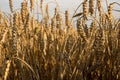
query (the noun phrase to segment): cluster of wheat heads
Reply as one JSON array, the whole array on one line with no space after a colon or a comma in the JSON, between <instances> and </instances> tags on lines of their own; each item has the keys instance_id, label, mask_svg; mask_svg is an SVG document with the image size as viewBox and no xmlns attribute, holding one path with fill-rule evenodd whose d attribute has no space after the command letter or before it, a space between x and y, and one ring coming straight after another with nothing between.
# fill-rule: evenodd
<instances>
[{"instance_id":1,"label":"cluster of wheat heads","mask_svg":"<svg viewBox=\"0 0 120 80\"><path fill-rule=\"evenodd\" d=\"M46 5L46 9L44 11L43 1L45 0L40 0L40 8L38 4L37 6L40 10L43 17L41 21L35 18L34 11L35 13L35 4L37 0L30 0L30 8L29 5L29 0L25 0L21 4L21 9L18 11L13 8L12 0L9 0L11 13L7 16L4 12L0 11L0 79L5 80L120 80L120 19L115 18L112 11L113 10L113 6L117 4L120 5L119 3L113 2L108 5L107 11L103 11L101 0L85 0L81 3L82 7L82 12L74 15L72 19L70 19L69 11L65 11L65 14L61 13L59 8L58 3L55 2L57 6L55 9L54 15L51 19L49 12L49 4ZM77 20L76 26L74 26L72 21L75 16ZM95 6L95 1L98 6ZM87 22L91 20L91 23Z\"/></svg>"}]
</instances>

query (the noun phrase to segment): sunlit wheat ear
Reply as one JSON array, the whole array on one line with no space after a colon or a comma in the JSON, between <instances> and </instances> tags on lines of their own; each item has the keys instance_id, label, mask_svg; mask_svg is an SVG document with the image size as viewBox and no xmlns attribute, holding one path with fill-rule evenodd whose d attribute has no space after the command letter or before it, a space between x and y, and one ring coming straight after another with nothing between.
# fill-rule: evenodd
<instances>
[{"instance_id":1,"label":"sunlit wheat ear","mask_svg":"<svg viewBox=\"0 0 120 80\"><path fill-rule=\"evenodd\" d=\"M94 13L94 0L89 0L89 11L92 16Z\"/></svg>"},{"instance_id":2,"label":"sunlit wheat ear","mask_svg":"<svg viewBox=\"0 0 120 80\"><path fill-rule=\"evenodd\" d=\"M77 20L77 30L79 35L86 41L87 41L87 38L85 33L82 27L80 20Z\"/></svg>"},{"instance_id":3,"label":"sunlit wheat ear","mask_svg":"<svg viewBox=\"0 0 120 80\"><path fill-rule=\"evenodd\" d=\"M55 10L54 15L57 15L58 13L58 7L56 7Z\"/></svg>"},{"instance_id":4,"label":"sunlit wheat ear","mask_svg":"<svg viewBox=\"0 0 120 80\"><path fill-rule=\"evenodd\" d=\"M23 24L22 19L22 17L20 13L19 16L19 26L22 30L23 25L21 24Z\"/></svg>"},{"instance_id":5,"label":"sunlit wheat ear","mask_svg":"<svg viewBox=\"0 0 120 80\"><path fill-rule=\"evenodd\" d=\"M86 21L88 18L88 14L89 12L88 11L87 0L85 0L83 3L83 16Z\"/></svg>"},{"instance_id":6,"label":"sunlit wheat ear","mask_svg":"<svg viewBox=\"0 0 120 80\"><path fill-rule=\"evenodd\" d=\"M15 13L13 19L14 17L13 21L13 25L16 27L19 27L19 14L17 13Z\"/></svg>"},{"instance_id":7,"label":"sunlit wheat ear","mask_svg":"<svg viewBox=\"0 0 120 80\"><path fill-rule=\"evenodd\" d=\"M91 35L93 31L96 27L96 21L93 21L90 26L90 35Z\"/></svg>"},{"instance_id":8,"label":"sunlit wheat ear","mask_svg":"<svg viewBox=\"0 0 120 80\"><path fill-rule=\"evenodd\" d=\"M65 11L65 23L68 28L70 27L70 21L69 12L67 11Z\"/></svg>"},{"instance_id":9,"label":"sunlit wheat ear","mask_svg":"<svg viewBox=\"0 0 120 80\"><path fill-rule=\"evenodd\" d=\"M47 3L46 8L46 17L45 15L46 22L44 23L48 24L49 16L50 18L49 13L49 7Z\"/></svg>"},{"instance_id":10,"label":"sunlit wheat ear","mask_svg":"<svg viewBox=\"0 0 120 80\"><path fill-rule=\"evenodd\" d=\"M40 9L42 16L44 16L43 11L43 0L40 0Z\"/></svg>"},{"instance_id":11,"label":"sunlit wheat ear","mask_svg":"<svg viewBox=\"0 0 120 80\"><path fill-rule=\"evenodd\" d=\"M27 22L26 23L26 27L30 30L28 31L32 31L32 26L31 28L32 22L30 22L30 15L28 15ZM33 21L33 23L34 23L34 22Z\"/></svg>"},{"instance_id":12,"label":"sunlit wheat ear","mask_svg":"<svg viewBox=\"0 0 120 80\"><path fill-rule=\"evenodd\" d=\"M34 17L33 16L30 20L30 16L28 22L29 22L28 26L29 24L29 30L32 31L33 31L33 29L35 25Z\"/></svg>"},{"instance_id":13,"label":"sunlit wheat ear","mask_svg":"<svg viewBox=\"0 0 120 80\"><path fill-rule=\"evenodd\" d=\"M21 3L21 12L22 22L25 23L26 23L26 19L29 13L28 10L28 5L27 1L25 1Z\"/></svg>"},{"instance_id":14,"label":"sunlit wheat ear","mask_svg":"<svg viewBox=\"0 0 120 80\"><path fill-rule=\"evenodd\" d=\"M57 27L60 31L62 23L60 22L62 22L62 18L60 17L62 17L60 13L59 12L56 16L56 20L57 22L56 29Z\"/></svg>"},{"instance_id":15,"label":"sunlit wheat ear","mask_svg":"<svg viewBox=\"0 0 120 80\"><path fill-rule=\"evenodd\" d=\"M49 15L49 7L47 3L46 8L46 13L48 17Z\"/></svg>"},{"instance_id":16,"label":"sunlit wheat ear","mask_svg":"<svg viewBox=\"0 0 120 80\"><path fill-rule=\"evenodd\" d=\"M113 16L112 12L113 8L113 4L111 3L108 7L108 17L110 21L111 22L112 22L112 18Z\"/></svg>"},{"instance_id":17,"label":"sunlit wheat ear","mask_svg":"<svg viewBox=\"0 0 120 80\"><path fill-rule=\"evenodd\" d=\"M34 0L30 0L30 7L31 13L34 9Z\"/></svg>"},{"instance_id":18,"label":"sunlit wheat ear","mask_svg":"<svg viewBox=\"0 0 120 80\"><path fill-rule=\"evenodd\" d=\"M97 0L97 6L98 10L100 13L101 15L102 11L102 0Z\"/></svg>"},{"instance_id":19,"label":"sunlit wheat ear","mask_svg":"<svg viewBox=\"0 0 120 80\"><path fill-rule=\"evenodd\" d=\"M4 20L4 23L5 27L8 27L8 21L6 17Z\"/></svg>"},{"instance_id":20,"label":"sunlit wheat ear","mask_svg":"<svg viewBox=\"0 0 120 80\"><path fill-rule=\"evenodd\" d=\"M56 25L56 18L54 16L51 21L51 31L53 31L55 29Z\"/></svg>"},{"instance_id":21,"label":"sunlit wheat ear","mask_svg":"<svg viewBox=\"0 0 120 80\"><path fill-rule=\"evenodd\" d=\"M2 40L1 38L1 43L5 43L6 42L8 30L7 29L3 35Z\"/></svg>"},{"instance_id":22,"label":"sunlit wheat ear","mask_svg":"<svg viewBox=\"0 0 120 80\"><path fill-rule=\"evenodd\" d=\"M13 25L13 15L10 15L10 27L14 26Z\"/></svg>"},{"instance_id":23,"label":"sunlit wheat ear","mask_svg":"<svg viewBox=\"0 0 120 80\"><path fill-rule=\"evenodd\" d=\"M104 46L105 40L105 30L100 31L102 32L101 42L101 46Z\"/></svg>"},{"instance_id":24,"label":"sunlit wheat ear","mask_svg":"<svg viewBox=\"0 0 120 80\"><path fill-rule=\"evenodd\" d=\"M40 0L40 8L44 7L42 6L43 4L43 0Z\"/></svg>"},{"instance_id":25,"label":"sunlit wheat ear","mask_svg":"<svg viewBox=\"0 0 120 80\"><path fill-rule=\"evenodd\" d=\"M102 20L100 20L102 25L105 25L103 26L105 30L106 28L105 29L106 19L106 15L104 14L102 14L101 19Z\"/></svg>"},{"instance_id":26,"label":"sunlit wheat ear","mask_svg":"<svg viewBox=\"0 0 120 80\"><path fill-rule=\"evenodd\" d=\"M7 62L7 66L5 70L4 79L5 80L9 80L7 79L9 74L11 62L9 59Z\"/></svg>"},{"instance_id":27,"label":"sunlit wheat ear","mask_svg":"<svg viewBox=\"0 0 120 80\"><path fill-rule=\"evenodd\" d=\"M44 55L48 54L46 53L47 45L47 35L45 31L43 34L43 37L44 47L43 51Z\"/></svg>"},{"instance_id":28,"label":"sunlit wheat ear","mask_svg":"<svg viewBox=\"0 0 120 80\"><path fill-rule=\"evenodd\" d=\"M13 16L13 20L14 24L13 22L12 33L12 46L13 54L16 54L17 52L17 25L19 24L18 19L18 14L16 12Z\"/></svg>"},{"instance_id":29,"label":"sunlit wheat ear","mask_svg":"<svg viewBox=\"0 0 120 80\"><path fill-rule=\"evenodd\" d=\"M10 11L13 12L13 1L11 0L9 0Z\"/></svg>"}]
</instances>

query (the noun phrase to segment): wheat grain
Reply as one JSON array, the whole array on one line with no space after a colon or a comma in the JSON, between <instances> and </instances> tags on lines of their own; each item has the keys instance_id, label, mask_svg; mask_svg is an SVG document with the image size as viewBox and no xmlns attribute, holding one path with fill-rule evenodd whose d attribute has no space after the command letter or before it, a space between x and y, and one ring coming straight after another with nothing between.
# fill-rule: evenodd
<instances>
[{"instance_id":1,"label":"wheat grain","mask_svg":"<svg viewBox=\"0 0 120 80\"><path fill-rule=\"evenodd\" d=\"M43 0L40 0L40 8L42 16L44 16L43 11Z\"/></svg>"},{"instance_id":2,"label":"wheat grain","mask_svg":"<svg viewBox=\"0 0 120 80\"><path fill-rule=\"evenodd\" d=\"M13 12L13 1L11 0L9 0L10 11Z\"/></svg>"},{"instance_id":3,"label":"wheat grain","mask_svg":"<svg viewBox=\"0 0 120 80\"><path fill-rule=\"evenodd\" d=\"M99 12L101 13L102 11L102 0L97 0L97 7Z\"/></svg>"},{"instance_id":4,"label":"wheat grain","mask_svg":"<svg viewBox=\"0 0 120 80\"><path fill-rule=\"evenodd\" d=\"M65 23L68 29L70 27L70 23L69 12L67 11L65 11Z\"/></svg>"},{"instance_id":5,"label":"wheat grain","mask_svg":"<svg viewBox=\"0 0 120 80\"><path fill-rule=\"evenodd\" d=\"M30 0L30 10L33 11L34 9L34 0Z\"/></svg>"},{"instance_id":6,"label":"wheat grain","mask_svg":"<svg viewBox=\"0 0 120 80\"><path fill-rule=\"evenodd\" d=\"M108 16L110 23L112 23L113 13L112 15L113 6L112 2L108 7Z\"/></svg>"},{"instance_id":7,"label":"wheat grain","mask_svg":"<svg viewBox=\"0 0 120 80\"><path fill-rule=\"evenodd\" d=\"M89 0L89 11L92 16L94 13L94 0Z\"/></svg>"},{"instance_id":8,"label":"wheat grain","mask_svg":"<svg viewBox=\"0 0 120 80\"><path fill-rule=\"evenodd\" d=\"M28 5L27 1L23 1L25 2L22 2L21 7L21 13L22 21L25 25L26 22L26 18L28 17Z\"/></svg>"},{"instance_id":9,"label":"wheat grain","mask_svg":"<svg viewBox=\"0 0 120 80\"><path fill-rule=\"evenodd\" d=\"M88 11L87 0L85 0L83 3L83 15L85 20L89 19L88 18L88 14L89 12Z\"/></svg>"}]
</instances>

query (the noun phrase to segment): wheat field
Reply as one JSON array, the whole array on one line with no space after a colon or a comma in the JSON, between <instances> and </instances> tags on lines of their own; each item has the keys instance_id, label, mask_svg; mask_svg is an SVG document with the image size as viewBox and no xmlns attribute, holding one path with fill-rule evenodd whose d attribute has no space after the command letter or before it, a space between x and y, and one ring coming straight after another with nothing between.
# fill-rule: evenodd
<instances>
[{"instance_id":1,"label":"wheat field","mask_svg":"<svg viewBox=\"0 0 120 80\"><path fill-rule=\"evenodd\" d=\"M62 13L56 0L52 3L56 4L54 11L53 16L50 15L49 7L49 3L44 6L43 5L44 0L24 0L21 4L21 6L19 10L14 9L13 1L9 0L9 5L10 11L9 15L0 10L0 80L120 80L120 16L116 18L113 12L113 8L117 5L120 6L120 3L114 2L107 4L107 10L104 10L103 7L102 0L84 0L78 7L71 18L68 10ZM37 17L35 17L35 13L39 8L40 13L37 13ZM39 14L42 16L40 21Z\"/></svg>"}]
</instances>

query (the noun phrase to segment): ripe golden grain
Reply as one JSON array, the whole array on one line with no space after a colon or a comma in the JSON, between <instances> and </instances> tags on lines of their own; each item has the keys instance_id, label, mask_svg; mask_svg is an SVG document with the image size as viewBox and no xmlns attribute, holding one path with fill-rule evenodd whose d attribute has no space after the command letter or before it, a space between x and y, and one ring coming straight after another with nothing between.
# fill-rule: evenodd
<instances>
[{"instance_id":1,"label":"ripe golden grain","mask_svg":"<svg viewBox=\"0 0 120 80\"><path fill-rule=\"evenodd\" d=\"M94 0L89 0L89 11L92 16L94 13Z\"/></svg>"},{"instance_id":2,"label":"ripe golden grain","mask_svg":"<svg viewBox=\"0 0 120 80\"><path fill-rule=\"evenodd\" d=\"M25 25L26 21L26 20L28 16L28 12L29 14L28 9L28 3L29 2L25 1L21 3L21 13L22 21Z\"/></svg>"},{"instance_id":3,"label":"ripe golden grain","mask_svg":"<svg viewBox=\"0 0 120 80\"><path fill-rule=\"evenodd\" d=\"M34 0L30 0L30 10L33 11L34 9Z\"/></svg>"},{"instance_id":4,"label":"ripe golden grain","mask_svg":"<svg viewBox=\"0 0 120 80\"><path fill-rule=\"evenodd\" d=\"M87 0L85 0L83 3L83 15L85 20L89 19L88 18L88 13L89 13L87 4Z\"/></svg>"},{"instance_id":5,"label":"ripe golden grain","mask_svg":"<svg viewBox=\"0 0 120 80\"><path fill-rule=\"evenodd\" d=\"M97 0L97 7L99 12L102 12L102 0Z\"/></svg>"},{"instance_id":6,"label":"ripe golden grain","mask_svg":"<svg viewBox=\"0 0 120 80\"><path fill-rule=\"evenodd\" d=\"M67 27L69 28L70 26L70 21L69 12L67 11L65 11L65 22Z\"/></svg>"},{"instance_id":7,"label":"ripe golden grain","mask_svg":"<svg viewBox=\"0 0 120 80\"><path fill-rule=\"evenodd\" d=\"M13 1L11 0L9 0L9 3L10 11L13 12Z\"/></svg>"},{"instance_id":8,"label":"ripe golden grain","mask_svg":"<svg viewBox=\"0 0 120 80\"><path fill-rule=\"evenodd\" d=\"M8 77L11 64L11 61L9 59L7 62L7 65L4 76L4 80L7 80Z\"/></svg>"}]
</instances>

